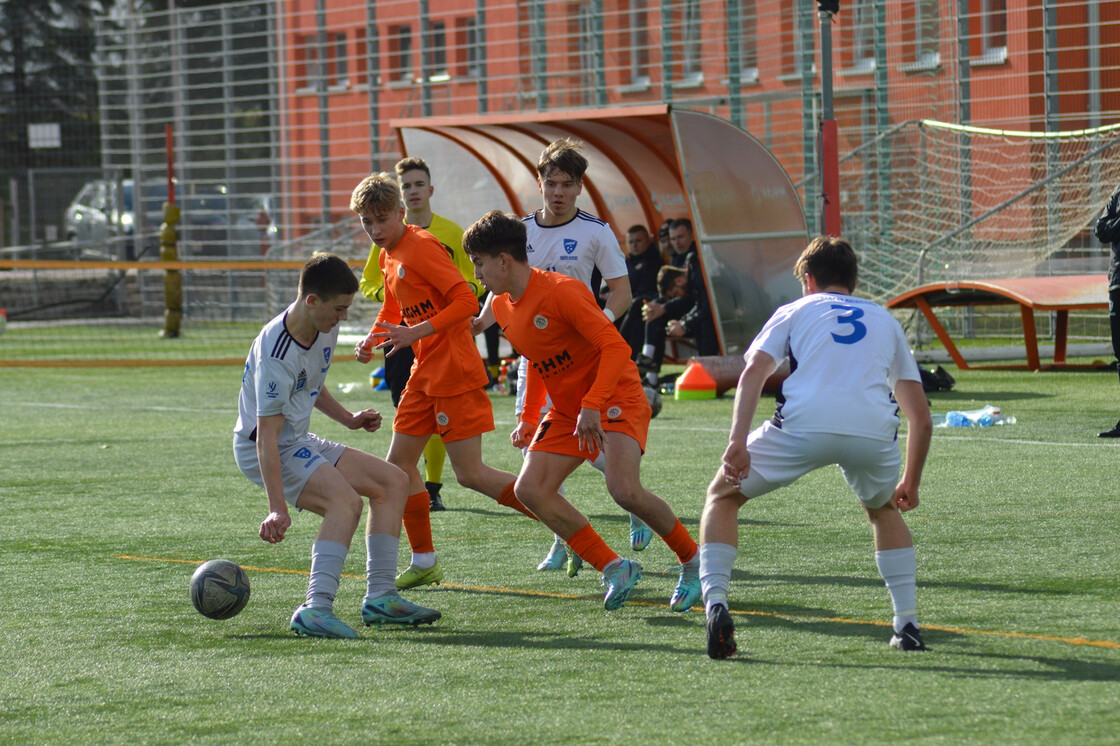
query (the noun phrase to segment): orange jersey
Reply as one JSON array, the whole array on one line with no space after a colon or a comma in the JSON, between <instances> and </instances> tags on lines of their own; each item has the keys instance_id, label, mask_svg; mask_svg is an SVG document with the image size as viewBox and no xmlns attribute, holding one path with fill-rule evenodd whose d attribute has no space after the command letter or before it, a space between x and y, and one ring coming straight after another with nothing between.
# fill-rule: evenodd
<instances>
[{"instance_id":1,"label":"orange jersey","mask_svg":"<svg viewBox=\"0 0 1120 746\"><path fill-rule=\"evenodd\" d=\"M479 310L477 299L442 244L425 230L408 224L402 237L391 250L381 250L378 261L385 283L385 299L376 321L413 326L429 320L437 332L412 344L415 357L407 387L434 397L448 397L485 386L489 379L470 329L470 320Z\"/></svg>"},{"instance_id":2,"label":"orange jersey","mask_svg":"<svg viewBox=\"0 0 1120 746\"><path fill-rule=\"evenodd\" d=\"M587 286L578 280L533 268L525 293L514 302L507 293L495 297L492 306L495 318L513 347L532 363L526 379L526 399L521 420L534 425L547 395L552 399L552 411L575 421L582 407L603 411L620 404L648 406L637 369L630 357L630 347L599 307Z\"/></svg>"}]
</instances>

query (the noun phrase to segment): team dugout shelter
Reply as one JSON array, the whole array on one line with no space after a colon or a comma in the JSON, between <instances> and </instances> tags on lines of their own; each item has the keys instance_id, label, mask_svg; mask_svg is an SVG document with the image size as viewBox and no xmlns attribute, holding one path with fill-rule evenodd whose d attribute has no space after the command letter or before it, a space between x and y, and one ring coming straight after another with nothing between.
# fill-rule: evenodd
<instances>
[{"instance_id":1,"label":"team dugout shelter","mask_svg":"<svg viewBox=\"0 0 1120 746\"><path fill-rule=\"evenodd\" d=\"M703 112L657 105L577 112L434 117L392 120L403 154L423 158L433 170L433 209L466 227L493 208L524 216L542 206L535 165L544 147L564 136L582 139L589 164L578 206L608 222L624 247L627 228L638 223L647 227L655 238L664 219L691 218L722 354L742 354L774 309L801 296L800 287L792 275L793 264L808 242L808 230L801 202L788 175L775 158L756 138L725 120Z\"/></svg>"}]
</instances>

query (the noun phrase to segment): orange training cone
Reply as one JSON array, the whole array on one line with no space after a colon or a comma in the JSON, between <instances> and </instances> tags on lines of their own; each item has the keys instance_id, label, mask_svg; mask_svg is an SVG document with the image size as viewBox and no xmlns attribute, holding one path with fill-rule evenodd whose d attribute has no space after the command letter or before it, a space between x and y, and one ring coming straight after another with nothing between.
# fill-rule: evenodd
<instances>
[{"instance_id":1,"label":"orange training cone","mask_svg":"<svg viewBox=\"0 0 1120 746\"><path fill-rule=\"evenodd\" d=\"M700 400L716 398L716 381L701 364L693 360L688 364L683 372L677 379L675 383L674 398L678 400Z\"/></svg>"}]
</instances>

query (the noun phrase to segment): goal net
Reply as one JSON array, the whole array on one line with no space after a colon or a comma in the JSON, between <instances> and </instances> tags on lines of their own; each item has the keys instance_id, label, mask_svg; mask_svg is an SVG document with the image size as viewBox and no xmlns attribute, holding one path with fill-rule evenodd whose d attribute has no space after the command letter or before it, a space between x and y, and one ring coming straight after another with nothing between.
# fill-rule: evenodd
<instances>
[{"instance_id":1,"label":"goal net","mask_svg":"<svg viewBox=\"0 0 1120 746\"><path fill-rule=\"evenodd\" d=\"M1050 133L1002 131L925 120L903 123L844 158L841 167L841 199L845 234L861 253L861 292L881 303L927 282L1100 273L1106 271L1108 250L1093 238L1091 228L1109 194L1120 181L1120 125L1080 131ZM1020 337L1021 323L1015 307L938 309L950 331L965 336ZM1071 339L1107 340L1107 322L1099 312L1072 319ZM1040 333L1046 334L1046 320L1040 318Z\"/></svg>"}]
</instances>

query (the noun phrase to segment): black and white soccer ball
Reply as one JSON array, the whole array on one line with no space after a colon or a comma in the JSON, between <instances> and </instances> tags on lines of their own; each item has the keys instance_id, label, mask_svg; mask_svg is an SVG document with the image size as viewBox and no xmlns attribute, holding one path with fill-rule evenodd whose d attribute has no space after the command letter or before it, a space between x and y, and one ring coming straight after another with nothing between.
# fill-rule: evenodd
<instances>
[{"instance_id":1,"label":"black and white soccer ball","mask_svg":"<svg viewBox=\"0 0 1120 746\"><path fill-rule=\"evenodd\" d=\"M200 565L193 574L190 583L190 594L192 603L201 614L212 619L229 619L243 610L250 598L250 586L247 574L243 568L234 562L224 559L214 559Z\"/></svg>"},{"instance_id":2,"label":"black and white soccer ball","mask_svg":"<svg viewBox=\"0 0 1120 746\"><path fill-rule=\"evenodd\" d=\"M652 410L651 418L657 417L662 408L662 396L659 390L647 385L643 386L648 402Z\"/></svg>"}]
</instances>

